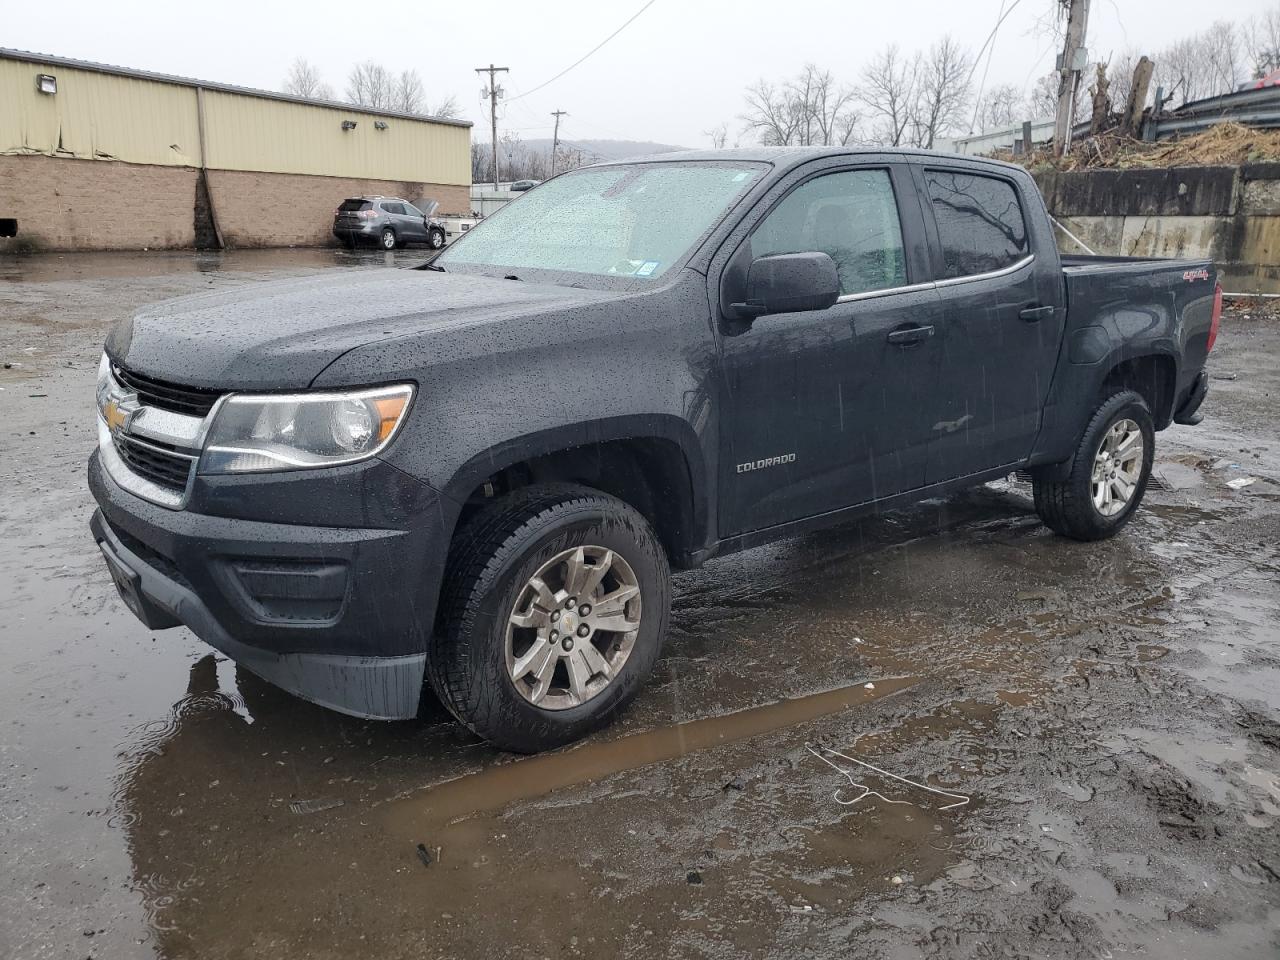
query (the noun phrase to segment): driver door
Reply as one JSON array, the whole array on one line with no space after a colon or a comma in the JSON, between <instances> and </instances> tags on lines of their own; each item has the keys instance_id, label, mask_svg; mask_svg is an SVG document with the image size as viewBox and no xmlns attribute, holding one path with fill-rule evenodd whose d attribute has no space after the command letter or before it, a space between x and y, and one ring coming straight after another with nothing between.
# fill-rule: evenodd
<instances>
[{"instance_id":1,"label":"driver door","mask_svg":"<svg viewBox=\"0 0 1280 960\"><path fill-rule=\"evenodd\" d=\"M772 254L821 251L833 257L840 277L841 298L829 309L767 315L743 327L721 324L722 395L721 408L720 536L729 537L887 497L923 486L930 426L926 396L938 374L939 358L933 333L939 318L939 298L929 278L921 212L907 170L891 163L828 170L790 183L732 256L725 269L720 296L755 258Z\"/></svg>"}]
</instances>

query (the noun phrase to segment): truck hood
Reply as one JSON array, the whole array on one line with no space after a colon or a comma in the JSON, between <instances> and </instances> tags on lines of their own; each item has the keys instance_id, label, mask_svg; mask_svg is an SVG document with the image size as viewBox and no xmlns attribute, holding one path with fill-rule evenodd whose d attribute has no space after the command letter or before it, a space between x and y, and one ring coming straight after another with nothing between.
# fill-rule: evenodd
<instances>
[{"instance_id":1,"label":"truck hood","mask_svg":"<svg viewBox=\"0 0 1280 960\"><path fill-rule=\"evenodd\" d=\"M589 290L468 275L388 268L334 272L288 280L246 285L237 289L184 297L149 306L111 330L106 348L113 361L144 375L191 386L222 390L282 390L306 388L326 366L349 350L385 339L548 312L625 295L614 291Z\"/></svg>"}]
</instances>

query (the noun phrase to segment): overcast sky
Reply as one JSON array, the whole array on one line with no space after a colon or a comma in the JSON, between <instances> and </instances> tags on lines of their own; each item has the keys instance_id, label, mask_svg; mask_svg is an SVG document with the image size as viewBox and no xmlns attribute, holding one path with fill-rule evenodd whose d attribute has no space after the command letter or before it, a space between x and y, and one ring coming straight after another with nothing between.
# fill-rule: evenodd
<instances>
[{"instance_id":1,"label":"overcast sky","mask_svg":"<svg viewBox=\"0 0 1280 960\"><path fill-rule=\"evenodd\" d=\"M728 121L731 145L739 128L743 88L760 78L783 79L811 61L852 83L868 57L892 42L910 51L949 32L976 52L996 22L1001 0L658 0L607 45L561 79L522 99L514 99L568 67L640 9L645 0L453 3L383 0L339 3L226 0L198 4L172 0L63 0L54 4L3 0L0 45L266 89L279 89L293 58L302 55L317 65L340 94L352 62L373 58L394 69L413 67L421 73L431 100L453 93L476 125L476 140L488 140L488 116L474 68L492 62L509 68L499 130L516 129L524 139L550 136L554 108L569 111L561 129L564 137L649 140L693 147L709 145L705 130ZM1093 0L1088 46L1095 59L1131 46L1148 53L1223 16L1238 20L1277 4L1277 0L1236 0L1212 5L1200 0ZM1057 0L1019 0L996 38L986 86L1011 82L1030 88L1037 77L1052 70L1055 52L1050 26Z\"/></svg>"}]
</instances>

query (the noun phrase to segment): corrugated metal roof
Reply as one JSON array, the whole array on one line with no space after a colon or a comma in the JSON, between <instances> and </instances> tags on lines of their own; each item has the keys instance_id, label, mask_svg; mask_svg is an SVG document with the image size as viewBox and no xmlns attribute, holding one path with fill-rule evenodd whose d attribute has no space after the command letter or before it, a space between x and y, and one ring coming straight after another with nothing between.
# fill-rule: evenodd
<instances>
[{"instance_id":1,"label":"corrugated metal roof","mask_svg":"<svg viewBox=\"0 0 1280 960\"><path fill-rule=\"evenodd\" d=\"M472 127L471 121L426 116L379 109L350 103L297 97L284 93L152 72L28 51L0 47L0 58L57 67L64 67L177 85L307 105L343 109L358 113L415 121L435 123L464 127Z\"/></svg>"}]
</instances>

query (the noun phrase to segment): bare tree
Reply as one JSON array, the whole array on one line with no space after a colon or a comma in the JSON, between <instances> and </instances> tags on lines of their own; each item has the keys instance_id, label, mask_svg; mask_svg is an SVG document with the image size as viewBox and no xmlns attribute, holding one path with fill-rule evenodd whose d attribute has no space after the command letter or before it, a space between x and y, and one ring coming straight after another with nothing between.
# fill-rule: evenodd
<instances>
[{"instance_id":1,"label":"bare tree","mask_svg":"<svg viewBox=\"0 0 1280 960\"><path fill-rule=\"evenodd\" d=\"M977 127L982 132L1010 127L1029 118L1034 111L1030 107L1022 89L1015 84L1008 83L995 86L983 96L977 110Z\"/></svg>"},{"instance_id":2,"label":"bare tree","mask_svg":"<svg viewBox=\"0 0 1280 960\"><path fill-rule=\"evenodd\" d=\"M1254 79L1260 79L1270 72L1280 68L1280 5L1256 17L1249 18L1244 24L1241 30L1241 40L1248 66Z\"/></svg>"},{"instance_id":3,"label":"bare tree","mask_svg":"<svg viewBox=\"0 0 1280 960\"><path fill-rule=\"evenodd\" d=\"M780 89L762 78L747 89L745 94L746 110L741 116L747 131L755 134L762 145L783 146L795 143L795 137L801 119L795 108L795 104L785 88Z\"/></svg>"},{"instance_id":4,"label":"bare tree","mask_svg":"<svg viewBox=\"0 0 1280 960\"><path fill-rule=\"evenodd\" d=\"M1179 104L1232 92L1246 76L1246 53L1242 30L1229 21L1221 20L1211 24L1204 32L1178 40L1155 56L1157 84Z\"/></svg>"},{"instance_id":5,"label":"bare tree","mask_svg":"<svg viewBox=\"0 0 1280 960\"><path fill-rule=\"evenodd\" d=\"M1200 38L1204 53L1207 81L1211 96L1235 91L1246 75L1241 30L1231 21L1219 20L1212 23Z\"/></svg>"},{"instance_id":6,"label":"bare tree","mask_svg":"<svg viewBox=\"0 0 1280 960\"><path fill-rule=\"evenodd\" d=\"M425 104L425 92L421 78L415 69L401 70L392 83L389 99L389 109L406 114L420 114L424 112Z\"/></svg>"},{"instance_id":7,"label":"bare tree","mask_svg":"<svg viewBox=\"0 0 1280 960\"><path fill-rule=\"evenodd\" d=\"M436 102L435 106L427 110L427 115L433 117L444 119L458 119L461 115L461 107L456 97L451 94L446 96L441 100Z\"/></svg>"},{"instance_id":8,"label":"bare tree","mask_svg":"<svg viewBox=\"0 0 1280 960\"><path fill-rule=\"evenodd\" d=\"M919 57L909 60L901 54L897 45L889 45L864 68L861 77L861 85L857 96L872 121L870 132L875 141L892 146L901 146L906 142L912 121L913 108L916 101L915 79L919 66Z\"/></svg>"},{"instance_id":9,"label":"bare tree","mask_svg":"<svg viewBox=\"0 0 1280 960\"><path fill-rule=\"evenodd\" d=\"M283 85L283 92L294 96L311 99L332 100L334 95L331 87L323 81L319 69L302 57L298 57L291 65Z\"/></svg>"},{"instance_id":10,"label":"bare tree","mask_svg":"<svg viewBox=\"0 0 1280 960\"><path fill-rule=\"evenodd\" d=\"M741 117L748 133L753 133L761 143L768 145L844 145L853 138L859 117L853 107L855 97L852 91L838 83L830 71L808 63L798 75L778 85L762 79L746 90L746 110ZM727 138L727 130L721 129L721 146Z\"/></svg>"},{"instance_id":11,"label":"bare tree","mask_svg":"<svg viewBox=\"0 0 1280 960\"><path fill-rule=\"evenodd\" d=\"M800 80L792 83L792 94L804 93L803 108L807 118L804 128L806 145L847 145L853 137L860 117L853 108L855 92L837 83L829 70L820 70L810 63L805 68Z\"/></svg>"},{"instance_id":12,"label":"bare tree","mask_svg":"<svg viewBox=\"0 0 1280 960\"><path fill-rule=\"evenodd\" d=\"M1056 110L1058 99L1059 76L1056 72L1042 76L1038 79L1033 87L1030 98L1030 105L1035 118L1052 118Z\"/></svg>"},{"instance_id":13,"label":"bare tree","mask_svg":"<svg viewBox=\"0 0 1280 960\"><path fill-rule=\"evenodd\" d=\"M726 123L721 123L703 132L711 141L713 149L717 150L724 149L728 138L728 127Z\"/></svg>"},{"instance_id":14,"label":"bare tree","mask_svg":"<svg viewBox=\"0 0 1280 960\"><path fill-rule=\"evenodd\" d=\"M390 109L395 93L396 80L384 66L373 61L365 61L354 66L349 74L346 89L346 98L353 103L377 109Z\"/></svg>"},{"instance_id":15,"label":"bare tree","mask_svg":"<svg viewBox=\"0 0 1280 960\"><path fill-rule=\"evenodd\" d=\"M944 35L925 55L917 60L917 75L914 88L915 96L911 126L912 141L914 145L932 150L937 138L951 129L959 122L970 100L972 63L971 55L948 35Z\"/></svg>"}]
</instances>

